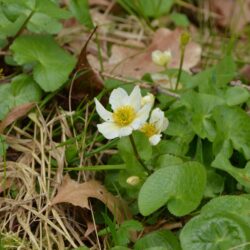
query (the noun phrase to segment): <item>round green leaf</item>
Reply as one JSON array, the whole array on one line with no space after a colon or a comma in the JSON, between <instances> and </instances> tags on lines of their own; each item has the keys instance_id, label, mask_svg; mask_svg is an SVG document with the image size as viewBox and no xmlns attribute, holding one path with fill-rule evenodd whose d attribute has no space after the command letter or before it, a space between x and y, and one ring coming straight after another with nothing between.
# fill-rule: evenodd
<instances>
[{"instance_id":1,"label":"round green leaf","mask_svg":"<svg viewBox=\"0 0 250 250\"><path fill-rule=\"evenodd\" d=\"M250 225L250 212L249 214L250 208L250 200L245 197L239 196L228 195L219 197L213 199L204 206L201 210L202 214L214 212L226 212L234 214L239 216Z\"/></svg>"},{"instance_id":2,"label":"round green leaf","mask_svg":"<svg viewBox=\"0 0 250 250\"><path fill-rule=\"evenodd\" d=\"M141 249L148 250L158 250L162 249L167 250L181 250L180 245L176 237L171 231L167 230L159 230L146 235L140 239L136 241L135 245L134 246L134 250L143 250Z\"/></svg>"},{"instance_id":3,"label":"round green leaf","mask_svg":"<svg viewBox=\"0 0 250 250\"><path fill-rule=\"evenodd\" d=\"M61 87L68 79L69 75L73 69L75 64L75 59L65 51L61 48L58 45L51 36L44 35L25 35L17 38L12 45L11 48L14 54L14 60L20 65L30 64L34 65L33 70L33 74L36 81L44 91L54 91Z\"/></svg>"},{"instance_id":4,"label":"round green leaf","mask_svg":"<svg viewBox=\"0 0 250 250\"><path fill-rule=\"evenodd\" d=\"M206 183L206 173L203 165L197 162L187 162L182 164L177 165L173 165L158 170L148 178L142 187L139 194L138 203L140 212L145 216L149 215L161 207L168 203L168 208L171 213L177 216L182 216L187 214L196 209L200 202L202 198Z\"/></svg>"},{"instance_id":5,"label":"round green leaf","mask_svg":"<svg viewBox=\"0 0 250 250\"><path fill-rule=\"evenodd\" d=\"M177 165L183 163L182 159L173 155L169 154L162 154L164 155L160 155L156 161L155 166L157 168L162 168L167 167L173 165Z\"/></svg>"},{"instance_id":6,"label":"round green leaf","mask_svg":"<svg viewBox=\"0 0 250 250\"><path fill-rule=\"evenodd\" d=\"M180 236L181 244L183 250L227 250L232 248L236 249L245 250L249 250L250 228L240 218L235 215L230 214L226 213L219 213L215 214L213 213L211 214L201 215L194 218L187 223L181 232Z\"/></svg>"}]
</instances>

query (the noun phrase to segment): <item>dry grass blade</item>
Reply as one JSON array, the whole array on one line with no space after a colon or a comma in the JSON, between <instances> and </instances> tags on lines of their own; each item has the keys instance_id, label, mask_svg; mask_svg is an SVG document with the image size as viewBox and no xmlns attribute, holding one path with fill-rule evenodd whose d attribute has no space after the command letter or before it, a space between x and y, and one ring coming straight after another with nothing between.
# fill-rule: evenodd
<instances>
[{"instance_id":1,"label":"dry grass blade","mask_svg":"<svg viewBox=\"0 0 250 250\"><path fill-rule=\"evenodd\" d=\"M63 177L63 171L65 164L65 146L58 147L58 143L54 141L53 132L55 127L60 127L62 132L60 141L65 141L67 137L71 135L67 118L73 114L57 110L57 113L52 107L51 112L45 119L40 111L29 116L32 122L32 134L13 125L5 138L10 150L14 152L13 156L16 160L10 160L0 163L0 178L1 182L0 191L4 197L0 197L0 229L4 242L8 237L9 233L15 233L12 244L15 245L14 240L20 242L23 240L28 243L23 243L25 250L34 249L44 250L63 249L70 249L85 245L86 240L91 245L95 245L93 238L93 231L86 239L84 236L85 232L88 228L87 222L80 225L76 218L71 214L70 210L65 211L63 207L51 207L51 196L53 198ZM52 162L56 163L57 168L52 168ZM9 243L3 243L7 246ZM89 220L89 223L94 222Z\"/></svg>"},{"instance_id":2,"label":"dry grass blade","mask_svg":"<svg viewBox=\"0 0 250 250\"><path fill-rule=\"evenodd\" d=\"M12 109L2 122L0 124L0 133L3 133L4 129L12 123L18 119L26 115L35 105L34 103L25 103L27 104L23 104Z\"/></svg>"}]
</instances>

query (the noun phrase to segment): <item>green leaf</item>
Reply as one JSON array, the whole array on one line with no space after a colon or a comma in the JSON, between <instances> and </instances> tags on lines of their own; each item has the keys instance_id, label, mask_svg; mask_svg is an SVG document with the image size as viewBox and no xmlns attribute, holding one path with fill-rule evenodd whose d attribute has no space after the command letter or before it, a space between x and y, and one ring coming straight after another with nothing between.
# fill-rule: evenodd
<instances>
[{"instance_id":1,"label":"green leaf","mask_svg":"<svg viewBox=\"0 0 250 250\"><path fill-rule=\"evenodd\" d=\"M250 212L249 214L250 208L250 201L249 199L242 196L230 195L225 195L227 196L223 196L215 198L210 201L202 208L201 213L204 214L214 212L214 213L221 212L221 213L225 212L239 216L249 225L250 225Z\"/></svg>"},{"instance_id":2,"label":"green leaf","mask_svg":"<svg viewBox=\"0 0 250 250\"><path fill-rule=\"evenodd\" d=\"M233 80L237 68L233 58L232 55L227 55L221 60L219 64L216 65L215 70L215 74L216 84L220 87L227 85L231 80Z\"/></svg>"},{"instance_id":3,"label":"green leaf","mask_svg":"<svg viewBox=\"0 0 250 250\"><path fill-rule=\"evenodd\" d=\"M150 250L155 249L174 250L181 250L180 245L176 237L171 231L162 229L164 230L162 230L156 231L148 234L141 238L142 239L137 240L134 246L134 250Z\"/></svg>"},{"instance_id":4,"label":"green leaf","mask_svg":"<svg viewBox=\"0 0 250 250\"><path fill-rule=\"evenodd\" d=\"M215 172L215 169L210 168L208 169L207 170L207 185L204 194L205 197L209 197L211 198L221 194L223 192L224 188L224 178L219 174Z\"/></svg>"},{"instance_id":5,"label":"green leaf","mask_svg":"<svg viewBox=\"0 0 250 250\"><path fill-rule=\"evenodd\" d=\"M43 90L47 92L56 90L62 86L68 79L69 75L73 69L76 61L74 57L73 57L67 53L61 48L58 45L51 36L33 35L25 35L17 38L12 45L11 49L14 55L14 59L19 65L32 64L33 66L33 72L34 78Z\"/></svg>"},{"instance_id":6,"label":"green leaf","mask_svg":"<svg viewBox=\"0 0 250 250\"><path fill-rule=\"evenodd\" d=\"M211 93L211 91L215 91L212 89L216 87L224 87L234 78L236 70L236 65L231 55L228 55L223 58L218 64L213 67L201 72L196 75L195 74L187 87L193 88L194 87L199 86L200 93L201 92Z\"/></svg>"},{"instance_id":7,"label":"green leaf","mask_svg":"<svg viewBox=\"0 0 250 250\"><path fill-rule=\"evenodd\" d=\"M2 8L0 8L0 31L3 38L11 36L13 36L16 34L23 24L26 18L26 15L22 14L21 14L14 20L10 20L6 15L6 13L4 13Z\"/></svg>"},{"instance_id":8,"label":"green leaf","mask_svg":"<svg viewBox=\"0 0 250 250\"><path fill-rule=\"evenodd\" d=\"M57 4L50 0L36 0L36 6L34 10L36 11L34 12L38 12L46 14L51 17L53 18L60 19L66 19L71 17L72 16L70 12L68 10L60 8Z\"/></svg>"},{"instance_id":9,"label":"green leaf","mask_svg":"<svg viewBox=\"0 0 250 250\"><path fill-rule=\"evenodd\" d=\"M89 248L84 246L79 247L72 250L89 250Z\"/></svg>"},{"instance_id":10,"label":"green leaf","mask_svg":"<svg viewBox=\"0 0 250 250\"><path fill-rule=\"evenodd\" d=\"M193 91L189 91L191 92L186 93L182 96L181 101L184 105L186 105L192 115L191 114L191 118L192 126L196 134L198 134L202 139L207 138L211 141L213 141L216 135L216 133L213 122L210 117L211 117L212 112L215 107L223 104L224 103L223 99L213 95L210 95L201 93L197 93Z\"/></svg>"},{"instance_id":11,"label":"green leaf","mask_svg":"<svg viewBox=\"0 0 250 250\"><path fill-rule=\"evenodd\" d=\"M161 16L169 12L174 2L173 0L153 0L155 1L149 0L139 0L139 7L145 16L149 17L153 17L156 18Z\"/></svg>"},{"instance_id":12,"label":"green leaf","mask_svg":"<svg viewBox=\"0 0 250 250\"><path fill-rule=\"evenodd\" d=\"M122 7L132 15L132 14L136 14L142 17L146 18L151 17L156 18L161 16L169 12L174 2L173 0L153 0L155 1L149 0L141 0L137 1L125 0L116 0Z\"/></svg>"},{"instance_id":13,"label":"green leaf","mask_svg":"<svg viewBox=\"0 0 250 250\"><path fill-rule=\"evenodd\" d=\"M188 162L176 165L172 165L158 170L149 177L143 185L140 191L138 201L139 209L142 214L146 216L152 213L167 203L169 211L173 214L177 216L182 216L189 213L197 208L202 198L206 183L206 174L205 170L203 166L197 162Z\"/></svg>"},{"instance_id":14,"label":"green leaf","mask_svg":"<svg viewBox=\"0 0 250 250\"><path fill-rule=\"evenodd\" d=\"M250 96L248 91L245 89L241 87L235 86L237 87L231 87L226 90L225 96L227 104L227 105L232 106L241 104L247 101L249 97Z\"/></svg>"},{"instance_id":15,"label":"green leaf","mask_svg":"<svg viewBox=\"0 0 250 250\"><path fill-rule=\"evenodd\" d=\"M116 246L114 247L113 247L109 250L130 250L132 249L122 246Z\"/></svg>"},{"instance_id":16,"label":"green leaf","mask_svg":"<svg viewBox=\"0 0 250 250\"><path fill-rule=\"evenodd\" d=\"M224 212L222 213L211 213L203 215L197 216L189 221L184 227L181 232L180 236L181 244L183 250L217 250L236 249L247 250L249 249L250 233L250 229L248 225L242 220L238 216Z\"/></svg>"},{"instance_id":17,"label":"green leaf","mask_svg":"<svg viewBox=\"0 0 250 250\"><path fill-rule=\"evenodd\" d=\"M230 140L232 143L233 148L244 154L245 158L250 161L250 119L249 115L238 107L233 107L235 108L224 106L220 106L215 109L213 113L213 117L216 122L216 127L217 133L216 138L214 144L214 149L216 154L221 150L223 145L225 141Z\"/></svg>"},{"instance_id":18,"label":"green leaf","mask_svg":"<svg viewBox=\"0 0 250 250\"><path fill-rule=\"evenodd\" d=\"M12 108L22 104L35 101L39 101L41 96L41 90L39 87L30 76L23 74L16 77L12 80L11 84L4 84L0 85L0 120L2 120Z\"/></svg>"},{"instance_id":19,"label":"green leaf","mask_svg":"<svg viewBox=\"0 0 250 250\"><path fill-rule=\"evenodd\" d=\"M133 220L130 220L123 222L116 232L117 236L117 244L120 246L126 246L130 241L130 235L132 231L142 231L143 229L143 227L141 223L137 221Z\"/></svg>"},{"instance_id":20,"label":"green leaf","mask_svg":"<svg viewBox=\"0 0 250 250\"><path fill-rule=\"evenodd\" d=\"M62 28L62 24L56 19L49 16L45 14L41 13L35 13L32 17L28 23L27 28L31 31L35 33L42 33L42 32L50 34L55 34L59 32Z\"/></svg>"},{"instance_id":21,"label":"green leaf","mask_svg":"<svg viewBox=\"0 0 250 250\"><path fill-rule=\"evenodd\" d=\"M70 0L69 4L69 8L70 10L80 23L86 26L87 28L92 29L94 28L94 25L90 14L88 0Z\"/></svg>"},{"instance_id":22,"label":"green leaf","mask_svg":"<svg viewBox=\"0 0 250 250\"><path fill-rule=\"evenodd\" d=\"M170 16L170 18L174 23L176 26L185 27L189 26L190 23L186 15L184 14L179 13L175 12L173 12Z\"/></svg>"},{"instance_id":23,"label":"green leaf","mask_svg":"<svg viewBox=\"0 0 250 250\"><path fill-rule=\"evenodd\" d=\"M169 140L162 140L154 147L153 148L153 157L158 157L159 155L166 154L171 154L177 156L182 156L186 153L185 152L186 145L184 145L184 147L179 143L177 142L179 141Z\"/></svg>"},{"instance_id":24,"label":"green leaf","mask_svg":"<svg viewBox=\"0 0 250 250\"><path fill-rule=\"evenodd\" d=\"M150 144L148 137L146 137L144 133L138 131L134 131L136 132L133 132L133 136L136 146L138 152L140 156L143 160L150 160L152 155L152 147ZM122 138L121 138L118 144L119 153L120 153L122 157L125 162L128 160L129 162L129 158L135 154L132 146L129 137L124 137Z\"/></svg>"},{"instance_id":25,"label":"green leaf","mask_svg":"<svg viewBox=\"0 0 250 250\"><path fill-rule=\"evenodd\" d=\"M179 137L185 143L189 144L192 140L194 136L195 135L191 125L191 114L187 109L186 107L182 106L183 107L174 108L169 110L166 114L169 120L169 125L167 129L164 133L165 133L170 136Z\"/></svg>"},{"instance_id":26,"label":"green leaf","mask_svg":"<svg viewBox=\"0 0 250 250\"><path fill-rule=\"evenodd\" d=\"M156 160L155 165L156 168L162 168L167 167L171 165L175 165L182 164L183 162L181 158L168 154L162 154L164 155L160 155L158 159Z\"/></svg>"},{"instance_id":27,"label":"green leaf","mask_svg":"<svg viewBox=\"0 0 250 250\"><path fill-rule=\"evenodd\" d=\"M239 168L232 165L229 159L232 156L233 152L233 148L232 143L230 140L226 140L223 144L221 151L217 154L215 159L212 163L213 168L214 167L225 171L231 175L242 185L246 187L250 188L250 162L248 162L244 168Z\"/></svg>"},{"instance_id":28,"label":"green leaf","mask_svg":"<svg viewBox=\"0 0 250 250\"><path fill-rule=\"evenodd\" d=\"M62 24L57 21L59 19L63 19L71 17L70 12L64 9L60 8L57 4L50 0L22 0L18 1L8 0L0 0L0 3L2 3L0 10L0 19L2 24L2 28L0 25L0 30L7 36L14 36L30 15L32 15L30 19L27 24L27 27L30 31L38 33L39 32L44 32L52 34L56 33L62 28Z\"/></svg>"}]
</instances>

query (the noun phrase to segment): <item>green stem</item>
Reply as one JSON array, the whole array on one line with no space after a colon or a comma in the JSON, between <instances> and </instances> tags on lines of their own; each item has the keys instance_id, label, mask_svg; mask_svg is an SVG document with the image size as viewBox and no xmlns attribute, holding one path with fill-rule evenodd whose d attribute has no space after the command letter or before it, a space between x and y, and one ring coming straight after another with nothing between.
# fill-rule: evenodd
<instances>
[{"instance_id":1,"label":"green stem","mask_svg":"<svg viewBox=\"0 0 250 250\"><path fill-rule=\"evenodd\" d=\"M149 171L147 167L142 160L140 156L136 147L136 146L133 136L131 135L133 134L129 135L129 137L134 153L136 158L145 170L148 174L149 172Z\"/></svg>"},{"instance_id":2,"label":"green stem","mask_svg":"<svg viewBox=\"0 0 250 250\"><path fill-rule=\"evenodd\" d=\"M181 76L183 64L184 61L185 47L183 48L181 48L181 58L179 68L177 79L177 84L176 82L175 90L179 89L178 88Z\"/></svg>"},{"instance_id":3,"label":"green stem","mask_svg":"<svg viewBox=\"0 0 250 250\"><path fill-rule=\"evenodd\" d=\"M71 168L64 168L64 170L71 171L96 171L113 170L121 170L126 169L126 168L125 164L122 164L118 165L106 165L90 166L75 167Z\"/></svg>"}]
</instances>

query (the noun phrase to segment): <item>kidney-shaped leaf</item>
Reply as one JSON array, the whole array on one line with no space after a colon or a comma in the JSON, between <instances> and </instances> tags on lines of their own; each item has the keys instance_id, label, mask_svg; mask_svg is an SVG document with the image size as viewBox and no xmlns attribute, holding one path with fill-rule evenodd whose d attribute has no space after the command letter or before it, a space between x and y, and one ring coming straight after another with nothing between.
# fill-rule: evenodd
<instances>
[{"instance_id":1,"label":"kidney-shaped leaf","mask_svg":"<svg viewBox=\"0 0 250 250\"><path fill-rule=\"evenodd\" d=\"M134 248L134 250L139 250L143 249L145 250L149 250L157 248L157 249L160 248L167 250L180 250L180 245L176 237L171 231L167 230L160 230L148 234L136 241Z\"/></svg>"},{"instance_id":2,"label":"kidney-shaped leaf","mask_svg":"<svg viewBox=\"0 0 250 250\"><path fill-rule=\"evenodd\" d=\"M250 200L247 198L242 196L230 195L226 195L224 196L216 197L209 202L203 207L202 208L201 212L202 214L214 212L215 213L222 212L228 212L228 213L240 216L242 219L250 225Z\"/></svg>"},{"instance_id":3,"label":"kidney-shaped leaf","mask_svg":"<svg viewBox=\"0 0 250 250\"><path fill-rule=\"evenodd\" d=\"M187 214L194 210L199 204L202 198L206 183L206 173L204 167L200 163L196 162L186 162L186 163L175 165L171 165L167 167L160 169L150 176L146 181L142 187L140 191L138 200L140 212L145 216L149 215L167 203L169 211L173 214L177 216L182 216Z\"/></svg>"},{"instance_id":4,"label":"kidney-shaped leaf","mask_svg":"<svg viewBox=\"0 0 250 250\"><path fill-rule=\"evenodd\" d=\"M73 56L72 56L67 53L61 48L58 45L51 36L33 35L25 35L16 39L11 48L14 54L14 59L19 65L30 64L34 65L33 72L34 78L36 81L44 91L54 91L62 86L67 80L69 75L73 69L76 61Z\"/></svg>"},{"instance_id":5,"label":"kidney-shaped leaf","mask_svg":"<svg viewBox=\"0 0 250 250\"><path fill-rule=\"evenodd\" d=\"M238 216L224 212L225 213L216 213L218 214L211 213L197 216L189 221L185 226L181 232L180 236L181 244L183 250L208 250L235 249L248 250L249 246L250 234L250 229L248 225L242 220Z\"/></svg>"}]
</instances>

